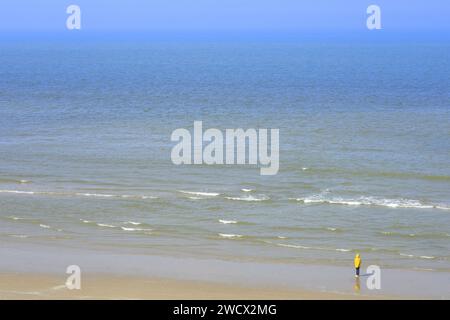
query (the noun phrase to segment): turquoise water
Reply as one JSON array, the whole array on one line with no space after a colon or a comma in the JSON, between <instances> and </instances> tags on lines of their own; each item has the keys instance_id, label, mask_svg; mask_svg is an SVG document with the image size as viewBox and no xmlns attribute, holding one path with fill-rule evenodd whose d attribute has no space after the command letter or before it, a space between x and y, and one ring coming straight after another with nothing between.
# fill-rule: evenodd
<instances>
[{"instance_id":1,"label":"turquoise water","mask_svg":"<svg viewBox=\"0 0 450 320\"><path fill-rule=\"evenodd\" d=\"M350 266L355 252L361 252L364 262L390 268L421 269L450 272L450 45L445 43L422 44L314 43L234 43L94 42L74 44L51 42L0 43L0 240L4 247L29 246L85 249L148 255L162 255L244 261L259 261L288 264L303 263ZM172 131L178 128L192 129L194 120L202 120L204 128L280 128L280 170L276 176L261 176L256 166L174 166L170 159Z\"/></svg>"}]
</instances>

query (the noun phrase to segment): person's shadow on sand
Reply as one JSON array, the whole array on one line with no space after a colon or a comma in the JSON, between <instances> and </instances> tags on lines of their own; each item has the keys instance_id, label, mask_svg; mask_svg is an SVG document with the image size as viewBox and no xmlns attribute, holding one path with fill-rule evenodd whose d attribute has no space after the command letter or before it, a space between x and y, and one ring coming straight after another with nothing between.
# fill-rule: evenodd
<instances>
[{"instance_id":1,"label":"person's shadow on sand","mask_svg":"<svg viewBox=\"0 0 450 320\"><path fill-rule=\"evenodd\" d=\"M374 270L373 272L369 273L361 274L360 277L367 277L375 274Z\"/></svg>"}]
</instances>

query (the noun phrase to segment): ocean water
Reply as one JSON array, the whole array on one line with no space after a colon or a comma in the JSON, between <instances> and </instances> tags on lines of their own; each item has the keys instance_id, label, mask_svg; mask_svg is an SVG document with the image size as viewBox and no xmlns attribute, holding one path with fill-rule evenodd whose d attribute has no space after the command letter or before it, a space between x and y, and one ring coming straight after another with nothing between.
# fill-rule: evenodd
<instances>
[{"instance_id":1,"label":"ocean water","mask_svg":"<svg viewBox=\"0 0 450 320\"><path fill-rule=\"evenodd\" d=\"M130 254L201 258L286 264L314 264L351 266L355 252L360 252L365 263L391 268L450 272L450 45L446 43L371 43L231 42L76 42L0 43L0 243L5 247L71 248ZM178 128L192 129L194 120L202 120L204 128L278 128L280 132L280 170L276 176L261 176L257 166L175 165L171 163L171 133Z\"/></svg>"}]
</instances>

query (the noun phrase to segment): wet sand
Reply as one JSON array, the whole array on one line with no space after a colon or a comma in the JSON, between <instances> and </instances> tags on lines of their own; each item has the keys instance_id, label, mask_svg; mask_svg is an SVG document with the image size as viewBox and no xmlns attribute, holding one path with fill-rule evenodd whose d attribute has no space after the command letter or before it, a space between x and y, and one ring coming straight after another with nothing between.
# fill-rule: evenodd
<instances>
[{"instance_id":1,"label":"wet sand","mask_svg":"<svg viewBox=\"0 0 450 320\"><path fill-rule=\"evenodd\" d=\"M369 276L362 272L360 280L355 280L353 267L276 263L233 261L195 257L173 257L111 252L101 250L51 247L36 244L23 246L0 243L0 299L7 299L122 299L326 299L382 299L390 297L405 299L448 299L450 295L450 287L443 285L450 282L449 272L441 272L392 269L381 267L381 289L372 291L367 284ZM67 290L64 285L68 275L65 270L72 265L80 266L82 290ZM363 267L364 272L367 267L367 262Z\"/></svg>"},{"instance_id":2,"label":"wet sand","mask_svg":"<svg viewBox=\"0 0 450 320\"><path fill-rule=\"evenodd\" d=\"M264 286L258 287L250 287L230 285L201 281L188 281L158 278L152 278L125 276L88 275L83 276L80 290L69 290L65 285L65 278L52 275L32 274L5 273L0 275L0 299L283 299L374 299L374 296L304 291L296 289ZM386 298L378 295L377 298Z\"/></svg>"}]
</instances>

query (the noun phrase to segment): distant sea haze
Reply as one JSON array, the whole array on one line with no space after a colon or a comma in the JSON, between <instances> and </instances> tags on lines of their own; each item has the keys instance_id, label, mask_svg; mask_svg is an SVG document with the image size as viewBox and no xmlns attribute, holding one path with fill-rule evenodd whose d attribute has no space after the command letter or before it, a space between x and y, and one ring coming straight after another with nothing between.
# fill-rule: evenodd
<instances>
[{"instance_id":1,"label":"distant sea haze","mask_svg":"<svg viewBox=\"0 0 450 320\"><path fill-rule=\"evenodd\" d=\"M147 42L140 40L125 42L53 43L41 42L0 44L0 242L9 248L26 247L90 250L153 256L167 256L287 264L315 264L329 266L351 266L355 252L360 253L364 262L388 268L450 273L450 164L450 47L447 43L417 44L338 42L332 44L292 42ZM173 165L171 133L178 128L192 129L195 120L202 120L204 128L276 128L280 130L279 170L276 175L262 176L254 165Z\"/></svg>"}]
</instances>

